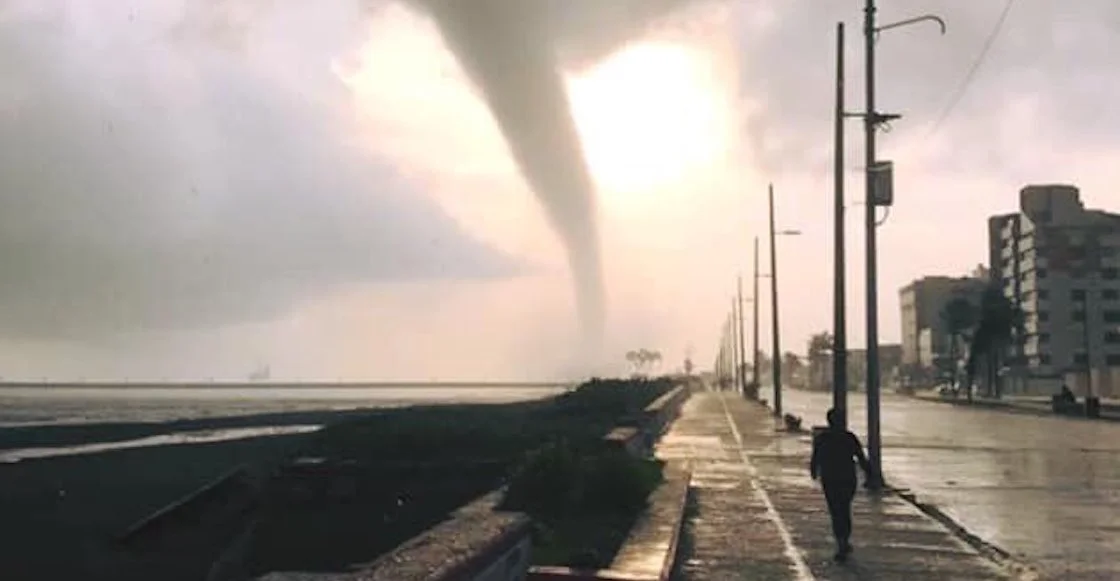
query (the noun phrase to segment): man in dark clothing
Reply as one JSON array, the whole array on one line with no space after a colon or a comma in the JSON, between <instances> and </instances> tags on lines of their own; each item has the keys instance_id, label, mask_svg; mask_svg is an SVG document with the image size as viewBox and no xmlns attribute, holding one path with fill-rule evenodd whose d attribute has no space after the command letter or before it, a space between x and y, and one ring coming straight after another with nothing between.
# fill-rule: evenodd
<instances>
[{"instance_id":1,"label":"man in dark clothing","mask_svg":"<svg viewBox=\"0 0 1120 581\"><path fill-rule=\"evenodd\" d=\"M833 532L838 546L836 557L837 561L843 561L852 550L849 540L852 528L851 517L851 506L857 486L856 461L863 470L866 477L870 474L870 466L859 440L853 433L845 429L837 411L833 409L827 412L828 428L814 436L812 454L810 462L810 475L815 480L820 477L832 523Z\"/></svg>"}]
</instances>

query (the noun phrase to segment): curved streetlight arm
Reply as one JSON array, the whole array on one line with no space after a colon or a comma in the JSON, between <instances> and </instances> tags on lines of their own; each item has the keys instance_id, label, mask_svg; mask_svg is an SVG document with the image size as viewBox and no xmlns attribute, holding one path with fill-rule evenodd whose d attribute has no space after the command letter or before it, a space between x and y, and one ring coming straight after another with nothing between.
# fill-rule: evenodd
<instances>
[{"instance_id":1,"label":"curved streetlight arm","mask_svg":"<svg viewBox=\"0 0 1120 581\"><path fill-rule=\"evenodd\" d=\"M901 27L925 21L932 21L939 25L940 31L942 35L946 34L947 28L944 20L937 16L931 14L927 14L916 17L876 27L874 30L877 33L887 30Z\"/></svg>"}]
</instances>

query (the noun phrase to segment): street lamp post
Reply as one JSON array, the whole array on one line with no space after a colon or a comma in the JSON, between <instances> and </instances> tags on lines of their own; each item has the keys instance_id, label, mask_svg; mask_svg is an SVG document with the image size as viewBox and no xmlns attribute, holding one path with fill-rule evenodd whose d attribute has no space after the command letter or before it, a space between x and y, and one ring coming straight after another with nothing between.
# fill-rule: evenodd
<instances>
[{"instance_id":1,"label":"street lamp post","mask_svg":"<svg viewBox=\"0 0 1120 581\"><path fill-rule=\"evenodd\" d=\"M717 388L721 391L725 390L731 378L730 374L732 370L733 361L732 356L731 331L732 333L731 320L730 315L722 322L716 362L716 382Z\"/></svg>"},{"instance_id":2,"label":"street lamp post","mask_svg":"<svg viewBox=\"0 0 1120 581\"><path fill-rule=\"evenodd\" d=\"M737 327L736 322L739 316L738 308L736 299L732 297L730 328L732 340L731 341L731 357L733 369L731 374L732 390L738 389L740 384L739 355L738 347L741 342L741 338L736 330Z\"/></svg>"},{"instance_id":3,"label":"street lamp post","mask_svg":"<svg viewBox=\"0 0 1120 581\"><path fill-rule=\"evenodd\" d=\"M744 320L742 282L742 275L737 276L737 299L738 313L737 322L739 342L738 348L739 372L740 379L739 386L741 393L745 396L750 395L750 391L746 383L745 364L746 357L745 348Z\"/></svg>"},{"instance_id":4,"label":"street lamp post","mask_svg":"<svg viewBox=\"0 0 1120 581\"><path fill-rule=\"evenodd\" d=\"M780 309L778 297L778 278L776 240L777 236L799 235L799 231L793 230L776 231L775 226L774 193L773 185L771 184L768 191L769 216L770 270L772 317L772 360L771 369L773 385L774 415L780 417L782 413L782 393L780 329L779 316Z\"/></svg>"},{"instance_id":5,"label":"street lamp post","mask_svg":"<svg viewBox=\"0 0 1120 581\"><path fill-rule=\"evenodd\" d=\"M877 225L876 208L881 205L890 205L890 200L882 199L876 189L876 132L879 126L900 116L877 112L875 105L875 42L879 32L924 21L933 21L939 24L943 34L945 30L944 22L937 16L925 15L877 27L875 23L875 0L865 0L864 36L865 44L865 94L866 104L863 115L865 138L865 170L866 294L866 348L867 436L872 473L867 486L875 490L882 487L880 419L880 389L878 341L877 252L876 229Z\"/></svg>"},{"instance_id":6,"label":"street lamp post","mask_svg":"<svg viewBox=\"0 0 1120 581\"><path fill-rule=\"evenodd\" d=\"M755 390L759 387L759 357L760 353L759 340L759 280L760 276L759 269L759 239L756 235L753 240L753 263L754 267L752 303L753 301L753 326L752 347L753 351L752 358L752 382Z\"/></svg>"}]
</instances>

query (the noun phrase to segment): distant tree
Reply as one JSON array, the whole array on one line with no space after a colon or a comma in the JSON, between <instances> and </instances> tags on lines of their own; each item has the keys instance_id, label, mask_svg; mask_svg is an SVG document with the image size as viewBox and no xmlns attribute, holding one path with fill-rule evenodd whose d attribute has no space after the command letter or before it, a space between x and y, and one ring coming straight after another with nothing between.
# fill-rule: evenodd
<instances>
[{"instance_id":1,"label":"distant tree","mask_svg":"<svg viewBox=\"0 0 1120 581\"><path fill-rule=\"evenodd\" d=\"M626 352L625 357L626 361L630 364L632 374L638 374L640 370L640 357L639 352L635 350L631 350Z\"/></svg>"},{"instance_id":2,"label":"distant tree","mask_svg":"<svg viewBox=\"0 0 1120 581\"><path fill-rule=\"evenodd\" d=\"M964 297L958 296L951 299L942 309L940 316L949 340L949 356L951 368L951 380L954 387L959 387L959 375L958 370L961 357L960 350L960 345L966 340L968 332L973 328L976 322L976 311L972 304ZM973 396L970 388L967 394L970 402Z\"/></svg>"},{"instance_id":3,"label":"distant tree","mask_svg":"<svg viewBox=\"0 0 1120 581\"><path fill-rule=\"evenodd\" d=\"M659 369L661 364L663 360L662 355L660 351L654 350L648 350L647 353L647 359L650 365L655 369Z\"/></svg>"},{"instance_id":4,"label":"distant tree","mask_svg":"<svg viewBox=\"0 0 1120 581\"><path fill-rule=\"evenodd\" d=\"M783 369L789 370L791 372L795 372L801 369L803 365L800 357L796 354L792 352L786 352L783 356L782 363Z\"/></svg>"},{"instance_id":5,"label":"distant tree","mask_svg":"<svg viewBox=\"0 0 1120 581\"><path fill-rule=\"evenodd\" d=\"M798 378L803 368L803 364L800 357L796 354L791 352L786 352L782 357L782 367L783 371L792 383Z\"/></svg>"},{"instance_id":6,"label":"distant tree","mask_svg":"<svg viewBox=\"0 0 1120 581\"><path fill-rule=\"evenodd\" d=\"M811 335L808 346L808 357L811 361L823 357L827 357L831 352L833 344L833 338L831 334L827 332Z\"/></svg>"},{"instance_id":7,"label":"distant tree","mask_svg":"<svg viewBox=\"0 0 1120 581\"><path fill-rule=\"evenodd\" d=\"M1006 352L1012 341L1016 331L1022 324L1023 315L1003 293L999 286L993 285L987 288L982 296L979 312L979 320L972 336L966 365L967 381L970 388L974 381L979 367L983 365L985 372L985 388L989 395L999 396L999 371L1003 366Z\"/></svg>"},{"instance_id":8,"label":"distant tree","mask_svg":"<svg viewBox=\"0 0 1120 581\"><path fill-rule=\"evenodd\" d=\"M808 343L807 354L809 369L809 380L811 387L819 387L827 384L826 378L828 364L830 360L833 347L833 338L830 333L822 332L811 336Z\"/></svg>"},{"instance_id":9,"label":"distant tree","mask_svg":"<svg viewBox=\"0 0 1120 581\"><path fill-rule=\"evenodd\" d=\"M760 351L757 358L758 362L758 372L760 376L771 373L772 369L772 359L765 353Z\"/></svg>"},{"instance_id":10,"label":"distant tree","mask_svg":"<svg viewBox=\"0 0 1120 581\"><path fill-rule=\"evenodd\" d=\"M655 368L661 364L663 358L659 351L643 348L636 350L628 351L625 355L627 362L631 364L633 375L647 375L651 368Z\"/></svg>"}]
</instances>

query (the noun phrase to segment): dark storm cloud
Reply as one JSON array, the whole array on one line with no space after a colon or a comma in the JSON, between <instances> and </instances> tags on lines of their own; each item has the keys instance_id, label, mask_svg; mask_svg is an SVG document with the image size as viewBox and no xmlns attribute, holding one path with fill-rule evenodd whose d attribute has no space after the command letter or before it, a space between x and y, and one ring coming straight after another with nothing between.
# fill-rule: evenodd
<instances>
[{"instance_id":1,"label":"dark storm cloud","mask_svg":"<svg viewBox=\"0 0 1120 581\"><path fill-rule=\"evenodd\" d=\"M340 284L351 282L508 276L516 270L510 259L469 238L456 224L401 176L371 158L354 143L344 95L321 90L296 91L292 79L270 76L238 54L201 43L175 44L156 26L101 30L73 14L35 15L35 26L6 12L0 23L0 71L4 79L0 97L0 185L0 335L77 338L120 330L197 327L271 318ZM119 22L143 20L144 15L121 14ZM320 67L326 77L329 61L324 58Z\"/></svg>"},{"instance_id":2,"label":"dark storm cloud","mask_svg":"<svg viewBox=\"0 0 1120 581\"><path fill-rule=\"evenodd\" d=\"M937 162L956 167L971 163L972 171L984 171L1013 163L998 152L1023 147L1000 129L1010 105L1025 100L1036 103L1038 116L1031 127L1055 138L1089 147L1115 146L1120 140L1120 111L1110 105L1120 99L1120 78L1115 75L1120 59L1120 3L1109 0L1054 2L1047 0L1021 0L1015 3L996 42L957 106L937 131L937 138L951 138L956 145ZM753 10L774 10L772 25L762 29L744 29L742 36L744 95L761 105L743 127L757 161L771 172L827 172L831 162L831 97L835 52L835 22L844 19L848 41L848 109L859 110L863 104L862 2L855 0L795 0L786 2L740 3L741 19L746 23ZM906 115L884 139L885 147L921 145L982 47L1004 5L1003 0L972 1L930 0L879 4L879 22L892 22L926 13L938 14L948 22L948 35L940 37L935 26L924 24L882 33L878 45L879 109ZM854 120L849 128L852 144L858 142L860 127ZM1040 154L1056 144L1037 143Z\"/></svg>"}]
</instances>

